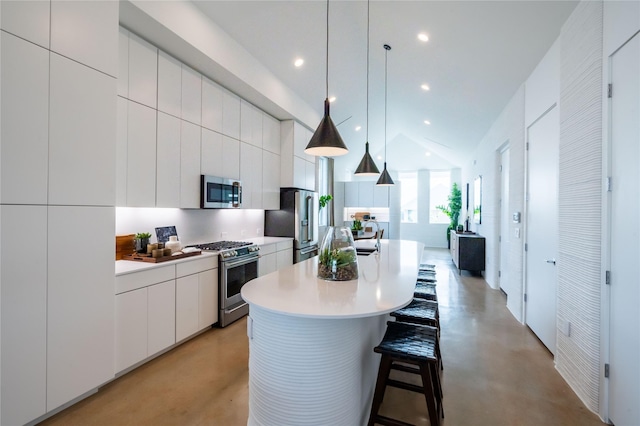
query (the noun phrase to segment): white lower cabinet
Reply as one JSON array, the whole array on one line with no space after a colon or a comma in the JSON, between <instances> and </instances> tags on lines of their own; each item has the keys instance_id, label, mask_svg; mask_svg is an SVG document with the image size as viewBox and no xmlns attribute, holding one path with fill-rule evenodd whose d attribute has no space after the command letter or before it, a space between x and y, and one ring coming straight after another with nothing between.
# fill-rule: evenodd
<instances>
[{"instance_id":1,"label":"white lower cabinet","mask_svg":"<svg viewBox=\"0 0 640 426\"><path fill-rule=\"evenodd\" d=\"M198 315L198 326L199 330L209 327L218 321L218 269L212 269L198 274L198 288L199 292Z\"/></svg>"},{"instance_id":2,"label":"white lower cabinet","mask_svg":"<svg viewBox=\"0 0 640 426\"><path fill-rule=\"evenodd\" d=\"M290 249L281 250L277 252L277 269L280 269L293 264L293 248L288 248Z\"/></svg>"},{"instance_id":3,"label":"white lower cabinet","mask_svg":"<svg viewBox=\"0 0 640 426\"><path fill-rule=\"evenodd\" d=\"M176 297L175 288L175 279L148 287L148 312L147 355L151 356L167 348L175 343L175 303Z\"/></svg>"},{"instance_id":4,"label":"white lower cabinet","mask_svg":"<svg viewBox=\"0 0 640 426\"><path fill-rule=\"evenodd\" d=\"M184 277L178 278L176 282L176 341L178 342L198 331L199 320L198 316L199 294L199 286L198 275L195 274Z\"/></svg>"},{"instance_id":5,"label":"white lower cabinet","mask_svg":"<svg viewBox=\"0 0 640 426\"><path fill-rule=\"evenodd\" d=\"M259 270L258 268L259 276L263 276L276 271L280 269L293 264L293 240L276 243L268 244L260 246Z\"/></svg>"},{"instance_id":6,"label":"white lower cabinet","mask_svg":"<svg viewBox=\"0 0 640 426\"><path fill-rule=\"evenodd\" d=\"M141 361L147 357L147 331L148 327L147 300L148 291L146 287L129 292L116 295L115 300L115 362L116 372L119 372Z\"/></svg>"}]
</instances>

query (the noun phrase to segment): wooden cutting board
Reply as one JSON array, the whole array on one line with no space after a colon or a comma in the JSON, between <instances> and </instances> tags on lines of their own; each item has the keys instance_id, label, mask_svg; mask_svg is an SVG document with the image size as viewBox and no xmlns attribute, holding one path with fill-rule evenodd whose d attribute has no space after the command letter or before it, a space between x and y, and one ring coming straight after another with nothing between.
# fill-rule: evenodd
<instances>
[{"instance_id":1,"label":"wooden cutting board","mask_svg":"<svg viewBox=\"0 0 640 426\"><path fill-rule=\"evenodd\" d=\"M128 234L126 235L116 235L116 247L115 260L121 260L125 254L126 255L134 253L135 249L135 234Z\"/></svg>"}]
</instances>

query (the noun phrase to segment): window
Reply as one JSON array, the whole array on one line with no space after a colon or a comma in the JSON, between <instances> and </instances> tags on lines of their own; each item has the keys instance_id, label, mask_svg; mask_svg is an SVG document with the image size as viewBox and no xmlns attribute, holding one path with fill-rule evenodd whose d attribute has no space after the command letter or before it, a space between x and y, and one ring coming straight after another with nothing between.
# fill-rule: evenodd
<instances>
[{"instance_id":1,"label":"window","mask_svg":"<svg viewBox=\"0 0 640 426\"><path fill-rule=\"evenodd\" d=\"M449 171L430 171L430 199L429 222L432 224L449 224L451 220L447 215L435 207L438 206L448 206L448 197L451 190L451 176Z\"/></svg>"},{"instance_id":2,"label":"window","mask_svg":"<svg viewBox=\"0 0 640 426\"><path fill-rule=\"evenodd\" d=\"M401 183L401 222L406 223L418 223L418 176L417 172L400 172L398 175L398 179Z\"/></svg>"}]
</instances>

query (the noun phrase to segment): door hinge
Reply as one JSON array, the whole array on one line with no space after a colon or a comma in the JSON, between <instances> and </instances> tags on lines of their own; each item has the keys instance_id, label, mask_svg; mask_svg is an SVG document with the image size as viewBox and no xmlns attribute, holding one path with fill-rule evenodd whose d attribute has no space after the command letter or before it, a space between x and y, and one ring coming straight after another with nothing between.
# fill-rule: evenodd
<instances>
[{"instance_id":1,"label":"door hinge","mask_svg":"<svg viewBox=\"0 0 640 426\"><path fill-rule=\"evenodd\" d=\"M612 98L612 84L608 84L608 98Z\"/></svg>"},{"instance_id":2,"label":"door hinge","mask_svg":"<svg viewBox=\"0 0 640 426\"><path fill-rule=\"evenodd\" d=\"M524 294L524 302L527 302L527 294Z\"/></svg>"},{"instance_id":3,"label":"door hinge","mask_svg":"<svg viewBox=\"0 0 640 426\"><path fill-rule=\"evenodd\" d=\"M611 283L611 273L608 269L605 273L605 283L606 285L610 285Z\"/></svg>"},{"instance_id":4,"label":"door hinge","mask_svg":"<svg viewBox=\"0 0 640 426\"><path fill-rule=\"evenodd\" d=\"M525 252L528 251L528 245L529 244L525 243L524 248Z\"/></svg>"},{"instance_id":5,"label":"door hinge","mask_svg":"<svg viewBox=\"0 0 640 426\"><path fill-rule=\"evenodd\" d=\"M501 277L501 272L500 269L498 272L498 276Z\"/></svg>"},{"instance_id":6,"label":"door hinge","mask_svg":"<svg viewBox=\"0 0 640 426\"><path fill-rule=\"evenodd\" d=\"M604 363L604 376L605 378L609 378L610 374L610 366L607 362L605 365Z\"/></svg>"},{"instance_id":7,"label":"door hinge","mask_svg":"<svg viewBox=\"0 0 640 426\"><path fill-rule=\"evenodd\" d=\"M607 192L611 192L612 190L612 177L607 177L606 184Z\"/></svg>"}]
</instances>

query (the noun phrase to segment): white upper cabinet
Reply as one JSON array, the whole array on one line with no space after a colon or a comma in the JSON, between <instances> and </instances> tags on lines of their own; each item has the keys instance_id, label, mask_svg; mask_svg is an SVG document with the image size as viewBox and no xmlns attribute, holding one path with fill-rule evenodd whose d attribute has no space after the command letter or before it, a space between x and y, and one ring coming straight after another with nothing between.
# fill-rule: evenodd
<instances>
[{"instance_id":1,"label":"white upper cabinet","mask_svg":"<svg viewBox=\"0 0 640 426\"><path fill-rule=\"evenodd\" d=\"M222 143L222 177L232 179L239 179L240 175L240 142L227 136L223 136Z\"/></svg>"},{"instance_id":2,"label":"white upper cabinet","mask_svg":"<svg viewBox=\"0 0 640 426\"><path fill-rule=\"evenodd\" d=\"M316 167L314 162L307 161L305 165L305 188L314 191L316 190Z\"/></svg>"},{"instance_id":3,"label":"white upper cabinet","mask_svg":"<svg viewBox=\"0 0 640 426\"><path fill-rule=\"evenodd\" d=\"M50 24L50 1L46 0L33 0L29 1L19 0L4 0L0 2L0 28L19 37L43 47L49 48Z\"/></svg>"},{"instance_id":4,"label":"white upper cabinet","mask_svg":"<svg viewBox=\"0 0 640 426\"><path fill-rule=\"evenodd\" d=\"M156 110L146 107L130 100L128 105L127 160L127 206L134 207L155 207L156 181Z\"/></svg>"},{"instance_id":5,"label":"white upper cabinet","mask_svg":"<svg viewBox=\"0 0 640 426\"><path fill-rule=\"evenodd\" d=\"M201 117L202 113L201 109L202 101L202 75L182 63L182 110L181 114L182 119L198 125L201 125Z\"/></svg>"},{"instance_id":6,"label":"white upper cabinet","mask_svg":"<svg viewBox=\"0 0 640 426\"><path fill-rule=\"evenodd\" d=\"M389 207L389 187L379 186L372 182L373 186L373 203L372 207Z\"/></svg>"},{"instance_id":7,"label":"white upper cabinet","mask_svg":"<svg viewBox=\"0 0 640 426\"><path fill-rule=\"evenodd\" d=\"M345 186L344 207L361 207L365 208L378 207L389 207L389 187L378 187L374 181L362 181L358 182L345 182Z\"/></svg>"},{"instance_id":8,"label":"white upper cabinet","mask_svg":"<svg viewBox=\"0 0 640 426\"><path fill-rule=\"evenodd\" d=\"M200 143L201 129L199 126L183 120L181 124L180 165L180 208L200 208Z\"/></svg>"},{"instance_id":9,"label":"white upper cabinet","mask_svg":"<svg viewBox=\"0 0 640 426\"><path fill-rule=\"evenodd\" d=\"M223 89L215 83L203 76L202 81L202 126L219 133L223 133Z\"/></svg>"},{"instance_id":10,"label":"white upper cabinet","mask_svg":"<svg viewBox=\"0 0 640 426\"><path fill-rule=\"evenodd\" d=\"M116 190L116 198L115 205L121 207L127 206L127 165L128 113L128 108L129 100L118 96L117 101L117 124L116 147Z\"/></svg>"},{"instance_id":11,"label":"white upper cabinet","mask_svg":"<svg viewBox=\"0 0 640 426\"><path fill-rule=\"evenodd\" d=\"M265 113L262 114L263 149L271 152L275 154L281 154L280 145L281 141L280 128L280 121L276 119Z\"/></svg>"},{"instance_id":12,"label":"white upper cabinet","mask_svg":"<svg viewBox=\"0 0 640 426\"><path fill-rule=\"evenodd\" d=\"M230 92L224 91L223 94L223 119L222 134L231 138L239 140L240 138L240 98Z\"/></svg>"},{"instance_id":13,"label":"white upper cabinet","mask_svg":"<svg viewBox=\"0 0 640 426\"><path fill-rule=\"evenodd\" d=\"M262 209L262 156L263 152L261 149L247 143L241 142L241 156L240 160L241 170L241 174L240 178L242 182L243 190L243 194L242 207L250 209Z\"/></svg>"},{"instance_id":14,"label":"white upper cabinet","mask_svg":"<svg viewBox=\"0 0 640 426\"><path fill-rule=\"evenodd\" d=\"M156 170L156 207L176 208L180 207L181 169L180 165L181 145L181 120L171 115L166 114L162 112L158 112L157 121L157 142L156 147L157 151Z\"/></svg>"},{"instance_id":15,"label":"white upper cabinet","mask_svg":"<svg viewBox=\"0 0 640 426\"><path fill-rule=\"evenodd\" d=\"M158 104L157 109L163 112L177 117L181 117L182 101L182 70L181 63L164 52L159 51L158 58Z\"/></svg>"},{"instance_id":16,"label":"white upper cabinet","mask_svg":"<svg viewBox=\"0 0 640 426\"><path fill-rule=\"evenodd\" d=\"M374 182L368 181L363 182L358 182L359 193L359 197L358 206L363 207L373 207L373 202Z\"/></svg>"},{"instance_id":17,"label":"white upper cabinet","mask_svg":"<svg viewBox=\"0 0 640 426\"><path fill-rule=\"evenodd\" d=\"M49 187L49 204L68 205L92 205L115 206L115 180L116 100L116 79L55 54L51 54L50 61Z\"/></svg>"},{"instance_id":18,"label":"white upper cabinet","mask_svg":"<svg viewBox=\"0 0 640 426\"><path fill-rule=\"evenodd\" d=\"M241 125L240 140L248 143L257 147L262 148L263 144L262 123L262 111L252 105L244 100L241 100Z\"/></svg>"},{"instance_id":19,"label":"white upper cabinet","mask_svg":"<svg viewBox=\"0 0 640 426\"><path fill-rule=\"evenodd\" d=\"M156 47L150 44L134 34L130 32L129 39L129 75L128 79L129 87L128 89L129 99L137 102L152 108L157 108L158 76L158 51Z\"/></svg>"},{"instance_id":20,"label":"white upper cabinet","mask_svg":"<svg viewBox=\"0 0 640 426\"><path fill-rule=\"evenodd\" d=\"M7 33L0 33L1 75L1 131L0 144L1 150L0 183L1 202L5 204L47 204L49 109L48 95L49 89L49 51Z\"/></svg>"},{"instance_id":21,"label":"white upper cabinet","mask_svg":"<svg viewBox=\"0 0 640 426\"><path fill-rule=\"evenodd\" d=\"M200 166L201 174L213 176L223 176L223 138L222 134L203 128L202 127L201 144L201 161Z\"/></svg>"},{"instance_id":22,"label":"white upper cabinet","mask_svg":"<svg viewBox=\"0 0 640 426\"><path fill-rule=\"evenodd\" d=\"M345 187L344 196L344 207L359 207L359 182L345 182L344 187Z\"/></svg>"},{"instance_id":23,"label":"white upper cabinet","mask_svg":"<svg viewBox=\"0 0 640 426\"><path fill-rule=\"evenodd\" d=\"M294 121L294 155L301 157L308 161L315 162L315 156L306 154L304 151L311 138L313 134L310 130L303 126L299 123Z\"/></svg>"},{"instance_id":24,"label":"white upper cabinet","mask_svg":"<svg viewBox=\"0 0 640 426\"><path fill-rule=\"evenodd\" d=\"M119 2L111 1L75 1L51 0L51 50L116 78L118 71L118 36Z\"/></svg>"},{"instance_id":25,"label":"white upper cabinet","mask_svg":"<svg viewBox=\"0 0 640 426\"><path fill-rule=\"evenodd\" d=\"M129 97L129 31L122 27L119 27L118 52L119 59L118 68L118 73L117 80L118 78L117 95L127 98Z\"/></svg>"},{"instance_id":26,"label":"white upper cabinet","mask_svg":"<svg viewBox=\"0 0 640 426\"><path fill-rule=\"evenodd\" d=\"M265 150L262 153L263 157L262 158L263 163L262 170L262 186L263 204L262 208L266 210L278 210L280 207L280 187L279 183L280 169L280 156Z\"/></svg>"},{"instance_id":27,"label":"white upper cabinet","mask_svg":"<svg viewBox=\"0 0 640 426\"><path fill-rule=\"evenodd\" d=\"M315 157L304 154L304 150L311 134L307 129L298 123L292 120L281 121L281 152L280 159L281 163L280 184L281 187L294 187L311 190L315 190Z\"/></svg>"}]
</instances>

